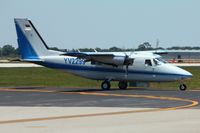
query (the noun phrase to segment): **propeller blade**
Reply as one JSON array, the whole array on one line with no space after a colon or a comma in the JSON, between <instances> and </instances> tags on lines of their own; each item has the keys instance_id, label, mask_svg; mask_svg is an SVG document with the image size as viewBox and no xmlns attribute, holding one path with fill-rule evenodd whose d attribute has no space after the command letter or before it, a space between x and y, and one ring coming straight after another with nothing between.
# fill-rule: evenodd
<instances>
[{"instance_id":1,"label":"propeller blade","mask_svg":"<svg viewBox=\"0 0 200 133\"><path fill-rule=\"evenodd\" d=\"M128 64L126 67L126 75L128 75Z\"/></svg>"}]
</instances>

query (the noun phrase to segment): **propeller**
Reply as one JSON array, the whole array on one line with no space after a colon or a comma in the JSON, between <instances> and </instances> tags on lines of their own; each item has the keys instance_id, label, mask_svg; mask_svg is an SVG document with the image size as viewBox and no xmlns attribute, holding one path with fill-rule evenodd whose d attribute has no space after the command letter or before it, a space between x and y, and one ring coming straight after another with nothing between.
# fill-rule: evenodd
<instances>
[{"instance_id":1,"label":"propeller","mask_svg":"<svg viewBox=\"0 0 200 133\"><path fill-rule=\"evenodd\" d=\"M128 74L128 69L129 65L132 65L133 63L133 58L130 58L134 51L131 51L129 55L128 56L126 52L123 53L125 54L124 65L126 66L125 71L125 75L127 78Z\"/></svg>"},{"instance_id":2,"label":"propeller","mask_svg":"<svg viewBox=\"0 0 200 133\"><path fill-rule=\"evenodd\" d=\"M135 59L131 58L131 56L135 51L135 49L131 51L130 52L128 55L124 46L122 49L124 53L125 57L124 59L125 71L125 77L129 76L128 75L128 71L129 65L132 65L134 60Z\"/></svg>"}]
</instances>

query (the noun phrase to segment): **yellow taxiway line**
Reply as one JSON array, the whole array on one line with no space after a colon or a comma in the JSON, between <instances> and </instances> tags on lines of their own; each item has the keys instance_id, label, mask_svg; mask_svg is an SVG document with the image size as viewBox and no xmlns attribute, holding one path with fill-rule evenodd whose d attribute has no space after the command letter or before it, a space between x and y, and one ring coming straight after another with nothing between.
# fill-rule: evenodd
<instances>
[{"instance_id":1,"label":"yellow taxiway line","mask_svg":"<svg viewBox=\"0 0 200 133\"><path fill-rule=\"evenodd\" d=\"M127 94L116 94L108 93L90 92L62 92L54 90L42 90L36 89L32 90L24 89L0 89L0 91L4 91L23 92L39 92L50 93L54 93L73 94L87 95L106 96L111 96L120 97L139 98L154 99L165 100L180 101L184 102L188 102L189 104L184 105L165 108L146 109L140 110L121 111L115 112L96 113L86 114L75 115L65 116L57 116L49 117L24 119L9 120L5 121L0 121L0 124L8 124L26 122L42 121L49 120L67 119L74 118L93 117L98 116L115 115L119 115L132 113L151 112L169 110L174 110L178 109L189 108L198 105L198 102L193 100L183 98L171 97L161 96L143 95L139 95L133 94L135 95Z\"/></svg>"},{"instance_id":2,"label":"yellow taxiway line","mask_svg":"<svg viewBox=\"0 0 200 133\"><path fill-rule=\"evenodd\" d=\"M132 95L122 94L115 94L103 93L85 92L79 92L79 94L86 95L90 95L105 96L110 96L123 97L138 98L142 98L153 99L166 100L177 101L188 102L192 104L189 104L181 106L172 107L166 108L160 108L161 111L161 109L164 110L172 110L176 109L187 108L198 105L198 102L193 100L182 98L172 97L160 96L144 95L136 95L130 94Z\"/></svg>"}]
</instances>

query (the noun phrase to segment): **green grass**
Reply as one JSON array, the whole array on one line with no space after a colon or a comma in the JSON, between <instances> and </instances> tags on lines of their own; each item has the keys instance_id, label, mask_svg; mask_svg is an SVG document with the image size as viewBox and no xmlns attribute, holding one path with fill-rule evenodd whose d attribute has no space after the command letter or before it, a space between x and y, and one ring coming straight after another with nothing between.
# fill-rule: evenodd
<instances>
[{"instance_id":1,"label":"green grass","mask_svg":"<svg viewBox=\"0 0 200 133\"><path fill-rule=\"evenodd\" d=\"M46 68L0 68L0 86L47 86L68 87L94 87L99 88L101 84L101 82L96 81L87 79L72 75L73 74L64 73L60 71L55 70ZM193 78L190 80L183 82L187 84L188 88L195 89L200 89L200 68L198 67L185 67L183 68L193 73ZM177 89L179 83L175 82L170 82L172 83L151 83L151 87L154 88L168 88L173 89L173 88ZM111 85L116 87L116 82L115 82Z\"/></svg>"},{"instance_id":2,"label":"green grass","mask_svg":"<svg viewBox=\"0 0 200 133\"><path fill-rule=\"evenodd\" d=\"M62 71L57 71L52 69L44 68L0 68L0 86L50 86L69 87L95 87L99 85L101 83L96 81L95 81L82 78L66 73L60 72Z\"/></svg>"}]
</instances>

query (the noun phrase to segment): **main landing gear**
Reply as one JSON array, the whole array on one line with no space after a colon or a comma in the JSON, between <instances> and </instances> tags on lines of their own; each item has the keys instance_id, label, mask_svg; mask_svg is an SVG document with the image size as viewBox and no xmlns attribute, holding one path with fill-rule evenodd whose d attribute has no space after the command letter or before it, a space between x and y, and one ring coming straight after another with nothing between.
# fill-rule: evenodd
<instances>
[{"instance_id":1,"label":"main landing gear","mask_svg":"<svg viewBox=\"0 0 200 133\"><path fill-rule=\"evenodd\" d=\"M111 86L110 81L108 80L104 80L106 81L102 82L101 86L102 90L109 90ZM118 85L119 89L125 90L125 88L126 90L128 85L126 81L119 81Z\"/></svg>"},{"instance_id":2,"label":"main landing gear","mask_svg":"<svg viewBox=\"0 0 200 133\"><path fill-rule=\"evenodd\" d=\"M110 81L106 80L103 82L102 82L101 86L102 90L109 90L111 86Z\"/></svg>"},{"instance_id":3,"label":"main landing gear","mask_svg":"<svg viewBox=\"0 0 200 133\"><path fill-rule=\"evenodd\" d=\"M181 91L185 91L187 88L188 87L184 84L180 84L179 88Z\"/></svg>"},{"instance_id":4,"label":"main landing gear","mask_svg":"<svg viewBox=\"0 0 200 133\"><path fill-rule=\"evenodd\" d=\"M118 85L119 89L125 90L125 88L126 90L128 85L126 81L119 81Z\"/></svg>"}]
</instances>

